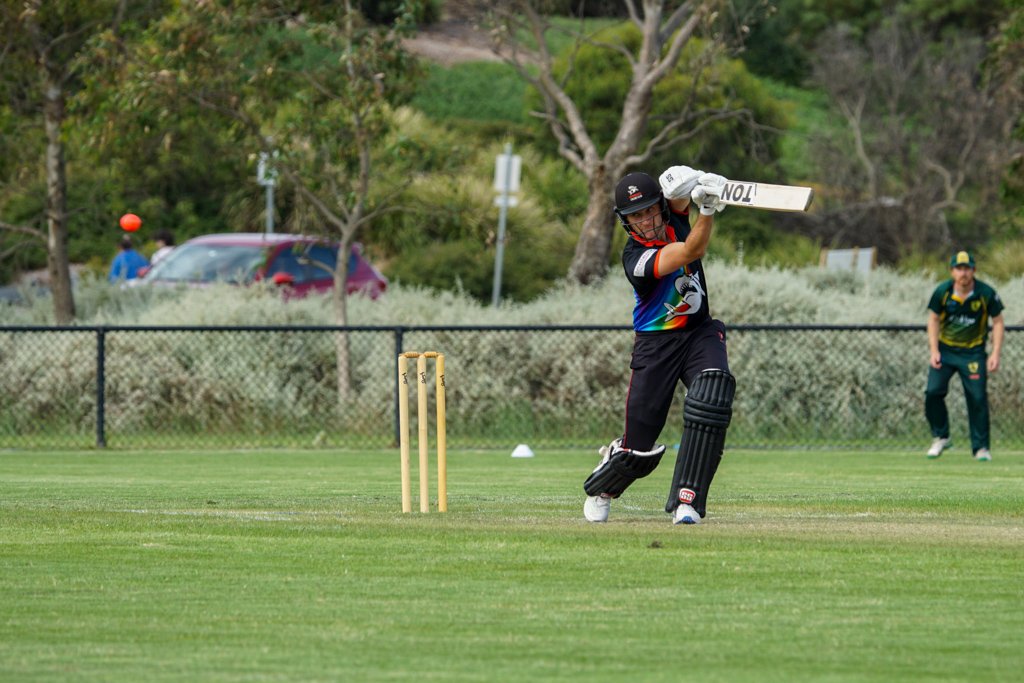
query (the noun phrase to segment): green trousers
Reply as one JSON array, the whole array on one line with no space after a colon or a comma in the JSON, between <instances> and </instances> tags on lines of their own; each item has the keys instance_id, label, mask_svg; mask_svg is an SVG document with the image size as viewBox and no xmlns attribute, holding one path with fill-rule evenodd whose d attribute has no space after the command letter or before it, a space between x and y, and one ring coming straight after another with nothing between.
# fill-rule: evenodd
<instances>
[{"instance_id":1,"label":"green trousers","mask_svg":"<svg viewBox=\"0 0 1024 683\"><path fill-rule=\"evenodd\" d=\"M925 397L925 413L933 437L948 438L950 434L949 417L945 401L949 383L954 373L959 374L966 399L972 452L985 448L990 448L990 421L987 396L987 355L983 346L968 350L949 347L940 344L941 367L937 369L929 367Z\"/></svg>"}]
</instances>

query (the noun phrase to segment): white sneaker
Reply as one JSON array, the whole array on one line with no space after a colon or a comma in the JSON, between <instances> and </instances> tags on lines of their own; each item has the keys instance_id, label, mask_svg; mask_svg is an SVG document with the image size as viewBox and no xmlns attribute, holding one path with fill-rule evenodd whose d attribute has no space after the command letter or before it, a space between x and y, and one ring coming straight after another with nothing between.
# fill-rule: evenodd
<instances>
[{"instance_id":1,"label":"white sneaker","mask_svg":"<svg viewBox=\"0 0 1024 683\"><path fill-rule=\"evenodd\" d=\"M950 438L935 438L927 452L927 458L937 458L941 455L943 451L947 449L951 446L951 442Z\"/></svg>"},{"instance_id":2,"label":"white sneaker","mask_svg":"<svg viewBox=\"0 0 1024 683\"><path fill-rule=\"evenodd\" d=\"M991 461L992 457L988 448L982 448L975 452L973 458L978 461Z\"/></svg>"},{"instance_id":3,"label":"white sneaker","mask_svg":"<svg viewBox=\"0 0 1024 683\"><path fill-rule=\"evenodd\" d=\"M607 521L609 514L611 498L604 495L587 496L584 506L584 516L588 522L602 523Z\"/></svg>"},{"instance_id":4,"label":"white sneaker","mask_svg":"<svg viewBox=\"0 0 1024 683\"><path fill-rule=\"evenodd\" d=\"M673 524L697 524L701 523L701 516L697 513L693 507L687 504L680 504L675 510L673 516Z\"/></svg>"},{"instance_id":5,"label":"white sneaker","mask_svg":"<svg viewBox=\"0 0 1024 683\"><path fill-rule=\"evenodd\" d=\"M595 496L588 496L584 505L584 516L588 521L602 523L607 521L609 513L611 497L603 495ZM598 450L601 459L593 471L596 472L610 459L611 454L621 443L621 439L616 439L606 446L601 446Z\"/></svg>"}]
</instances>

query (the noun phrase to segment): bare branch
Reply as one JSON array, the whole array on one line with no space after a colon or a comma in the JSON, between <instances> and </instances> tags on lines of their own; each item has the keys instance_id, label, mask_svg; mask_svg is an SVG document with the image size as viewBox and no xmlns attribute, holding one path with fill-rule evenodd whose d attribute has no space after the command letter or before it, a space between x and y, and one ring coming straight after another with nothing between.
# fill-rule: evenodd
<instances>
[{"instance_id":1,"label":"bare branch","mask_svg":"<svg viewBox=\"0 0 1024 683\"><path fill-rule=\"evenodd\" d=\"M15 243L8 247L0 251L0 259L4 259L8 258L19 251L27 247L27 244L22 242L23 243Z\"/></svg>"},{"instance_id":2,"label":"bare branch","mask_svg":"<svg viewBox=\"0 0 1024 683\"><path fill-rule=\"evenodd\" d=\"M696 78L688 93L672 93L673 101L681 96L681 109L667 122L651 120L655 87L675 71L687 46L719 0L687 0L683 2L658 0L623 0L631 23L640 31L640 46L629 50L623 42L586 35L584 29L559 29L541 14L531 0L512 0L504 3L486 3L495 24L492 48L497 56L514 67L522 79L536 89L543 101L543 111L530 114L546 123L558 145L559 153L587 178L590 201L568 277L585 284L601 274L608 261L613 225L607 220L609 199L616 177L625 167L638 164L666 146L695 138L716 123L752 116L746 109L728 112L728 105L719 109L695 110L698 93ZM624 60L629 65L617 130L601 132L600 140L612 137L605 150L599 149L579 103L569 95L569 82L578 82L583 65L576 60L584 46L590 46ZM556 74L552 55L546 38L554 30L572 36L573 44L564 55L567 66ZM523 34L530 35L530 48L525 50L520 39ZM698 74L703 65L691 63L688 67ZM702 123L700 116L710 117Z\"/></svg>"},{"instance_id":3,"label":"bare branch","mask_svg":"<svg viewBox=\"0 0 1024 683\"><path fill-rule=\"evenodd\" d=\"M856 155L862 166L867 176L867 185L865 189L868 196L876 196L878 192L877 170L866 149L863 133L862 119L864 107L867 100L866 92L861 92L855 103L840 100L837 104L847 121L854 140Z\"/></svg>"},{"instance_id":4,"label":"bare branch","mask_svg":"<svg viewBox=\"0 0 1024 683\"><path fill-rule=\"evenodd\" d=\"M45 243L47 239L46 234L40 230L26 226L13 224L2 221L0 221L0 229L11 232L28 235Z\"/></svg>"},{"instance_id":5,"label":"bare branch","mask_svg":"<svg viewBox=\"0 0 1024 683\"><path fill-rule=\"evenodd\" d=\"M702 4L692 13L684 25L674 36L665 57L658 61L653 62L654 66L648 73L642 84L643 89L653 88L655 84L664 78L678 63L683 48L690 39L699 23L708 9L707 4ZM689 2L677 9L677 13L687 7ZM661 44L659 40L656 46L660 50Z\"/></svg>"},{"instance_id":6,"label":"bare branch","mask_svg":"<svg viewBox=\"0 0 1024 683\"><path fill-rule=\"evenodd\" d=\"M753 112L746 108L733 110L727 109L705 110L685 119L677 119L664 126L658 134L651 139L642 152L626 157L623 162L623 167L638 166L651 157L654 153L671 148L698 137L702 133L716 123L741 118L752 117ZM684 126L691 124L693 120L698 120L697 125L680 133L674 133Z\"/></svg>"},{"instance_id":7,"label":"bare branch","mask_svg":"<svg viewBox=\"0 0 1024 683\"><path fill-rule=\"evenodd\" d=\"M317 211L325 220L337 229L340 233L344 234L347 224L345 220L337 215L317 194L308 189L297 174L287 169L286 173L287 177L294 183L297 190Z\"/></svg>"},{"instance_id":8,"label":"bare branch","mask_svg":"<svg viewBox=\"0 0 1024 683\"><path fill-rule=\"evenodd\" d=\"M693 11L692 6L692 1L681 3L665 21L661 32L663 36L663 42L679 28L687 16ZM701 11L706 11L710 7L703 7Z\"/></svg>"},{"instance_id":9,"label":"bare branch","mask_svg":"<svg viewBox=\"0 0 1024 683\"><path fill-rule=\"evenodd\" d=\"M569 161L578 170L586 174L587 168L584 160L576 148L562 121L558 118L556 106L550 98L545 97L546 112L531 112L530 115L545 121L549 124L550 129L558 142L558 150L560 155Z\"/></svg>"},{"instance_id":10,"label":"bare branch","mask_svg":"<svg viewBox=\"0 0 1024 683\"><path fill-rule=\"evenodd\" d=\"M643 27L643 21L637 10L635 0L624 0L629 14L630 20L639 27Z\"/></svg>"}]
</instances>

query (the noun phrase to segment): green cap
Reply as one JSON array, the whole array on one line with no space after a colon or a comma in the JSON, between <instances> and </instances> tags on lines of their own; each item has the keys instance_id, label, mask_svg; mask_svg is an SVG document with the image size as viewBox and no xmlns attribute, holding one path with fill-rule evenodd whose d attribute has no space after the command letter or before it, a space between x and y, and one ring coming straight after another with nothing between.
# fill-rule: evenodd
<instances>
[{"instance_id":1,"label":"green cap","mask_svg":"<svg viewBox=\"0 0 1024 683\"><path fill-rule=\"evenodd\" d=\"M959 266L966 266L971 268L975 268L975 260L973 254L967 251L961 251L954 253L950 261L950 267L953 268Z\"/></svg>"}]
</instances>

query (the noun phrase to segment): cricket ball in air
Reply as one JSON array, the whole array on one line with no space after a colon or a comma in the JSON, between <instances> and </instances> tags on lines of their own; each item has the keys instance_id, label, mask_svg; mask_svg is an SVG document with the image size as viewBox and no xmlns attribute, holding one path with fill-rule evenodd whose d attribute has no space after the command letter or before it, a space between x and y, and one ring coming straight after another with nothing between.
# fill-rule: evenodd
<instances>
[{"instance_id":1,"label":"cricket ball in air","mask_svg":"<svg viewBox=\"0 0 1024 683\"><path fill-rule=\"evenodd\" d=\"M140 217L131 213L126 213L120 219L120 225L123 230L129 232L135 232L141 227L142 221Z\"/></svg>"}]
</instances>

